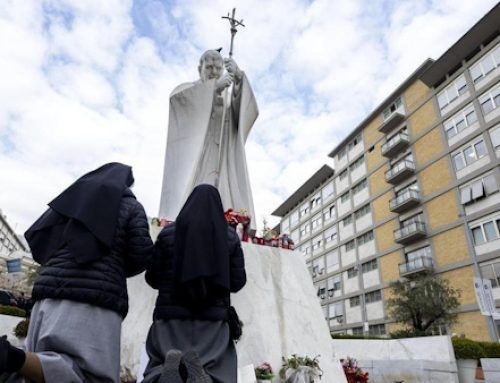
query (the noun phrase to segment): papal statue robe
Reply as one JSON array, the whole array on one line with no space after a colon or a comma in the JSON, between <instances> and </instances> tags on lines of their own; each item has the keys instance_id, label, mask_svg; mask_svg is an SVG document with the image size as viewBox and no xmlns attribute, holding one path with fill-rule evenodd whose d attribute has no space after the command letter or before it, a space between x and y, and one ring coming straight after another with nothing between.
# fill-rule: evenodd
<instances>
[{"instance_id":1,"label":"papal statue robe","mask_svg":"<svg viewBox=\"0 0 500 383\"><path fill-rule=\"evenodd\" d=\"M174 221L193 188L199 184L207 183L218 187L225 210L231 208L235 210L246 209L252 218L251 228L255 228L255 218L253 201L246 162L244 146L252 126L258 115L258 109L253 92L244 72L241 81L233 85L230 97L227 90L218 96L215 91L215 80L198 81L179 85L170 96L170 104L168 134L160 208L160 216Z\"/></svg>"}]
</instances>

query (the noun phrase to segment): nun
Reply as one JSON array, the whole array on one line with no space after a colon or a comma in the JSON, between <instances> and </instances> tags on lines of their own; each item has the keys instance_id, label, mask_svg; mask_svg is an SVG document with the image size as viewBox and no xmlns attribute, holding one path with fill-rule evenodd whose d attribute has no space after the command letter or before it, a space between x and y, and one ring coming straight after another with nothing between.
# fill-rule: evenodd
<instances>
[{"instance_id":1,"label":"nun","mask_svg":"<svg viewBox=\"0 0 500 383\"><path fill-rule=\"evenodd\" d=\"M146 349L149 359L142 382L197 383L235 383L237 379L237 358L234 342L234 329L235 311L230 305L230 292L238 292L246 283L244 259L240 241L234 229L227 224L218 190L214 186L202 184L196 187L187 199L176 220L161 231L156 241L152 265L146 272L146 282L158 292L152 323L146 342Z\"/></svg>"},{"instance_id":2,"label":"nun","mask_svg":"<svg viewBox=\"0 0 500 383\"><path fill-rule=\"evenodd\" d=\"M136 199L130 188L134 182L131 167L118 163L108 163L80 178L51 202L48 209L29 229L25 234L34 258L42 267L33 287L32 297L35 302L32 313L24 350L11 346L5 337L0 338L0 373L11 374L6 378L6 382L23 382L24 378L36 382L88 382L120 382L120 347L121 323L128 311L128 300L126 279L145 270L152 257L153 245L144 208Z\"/></svg>"}]
</instances>

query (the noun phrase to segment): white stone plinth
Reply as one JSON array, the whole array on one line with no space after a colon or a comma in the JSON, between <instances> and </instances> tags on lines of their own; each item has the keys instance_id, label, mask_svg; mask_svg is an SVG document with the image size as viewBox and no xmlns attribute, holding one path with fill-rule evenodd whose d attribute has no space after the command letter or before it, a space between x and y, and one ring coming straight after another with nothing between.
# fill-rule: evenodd
<instances>
[{"instance_id":1,"label":"white stone plinth","mask_svg":"<svg viewBox=\"0 0 500 383\"><path fill-rule=\"evenodd\" d=\"M244 324L242 339L237 343L238 365L242 367L252 364L256 366L265 361L270 363L276 372L281 368L281 356L289 356L293 354L313 356L320 355L320 365L324 372L322 381L340 383L346 382L341 366L334 354L329 330L304 261L299 252L282 249L243 243L248 283L240 292L232 296L232 302ZM122 365L129 367L134 373L138 370L141 348L145 341L152 318L152 313L157 293L147 286L142 275L129 279L130 312L123 324L122 341Z\"/></svg>"}]
</instances>

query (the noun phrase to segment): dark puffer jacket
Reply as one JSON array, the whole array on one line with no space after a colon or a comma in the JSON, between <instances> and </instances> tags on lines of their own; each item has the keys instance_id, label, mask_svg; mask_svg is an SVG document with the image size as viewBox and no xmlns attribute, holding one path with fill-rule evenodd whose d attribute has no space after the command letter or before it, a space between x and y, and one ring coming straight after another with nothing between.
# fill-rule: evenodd
<instances>
[{"instance_id":1,"label":"dark puffer jacket","mask_svg":"<svg viewBox=\"0 0 500 383\"><path fill-rule=\"evenodd\" d=\"M35 282L32 295L34 300L51 299L65 299L89 304L116 311L123 317L127 316L128 308L128 298L126 282L126 278L144 271L152 259L153 245L149 232L149 227L144 209L136 199L131 191L127 190L122 200L111 252L98 261L82 265L77 264L66 247L62 248L45 264Z\"/></svg>"},{"instance_id":2,"label":"dark puffer jacket","mask_svg":"<svg viewBox=\"0 0 500 383\"><path fill-rule=\"evenodd\" d=\"M153 317L154 320L183 319L218 320L227 320L227 309L230 304L230 299L229 294L214 300L213 304L202 310L194 310L186 306L174 296L173 291L174 278L173 277L173 266L172 264L174 252L175 222L164 228L160 233L156 241L153 261L151 266L146 273L146 281L152 287L159 290ZM230 288L231 292L237 292L246 284L246 276L243 252L242 251L240 241L234 229L228 227L228 238L230 257Z\"/></svg>"}]
</instances>

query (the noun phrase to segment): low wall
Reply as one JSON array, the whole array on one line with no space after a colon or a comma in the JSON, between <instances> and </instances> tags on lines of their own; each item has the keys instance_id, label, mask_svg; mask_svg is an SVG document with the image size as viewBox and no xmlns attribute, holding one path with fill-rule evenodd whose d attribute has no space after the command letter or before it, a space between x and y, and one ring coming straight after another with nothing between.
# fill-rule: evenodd
<instances>
[{"instance_id":1,"label":"low wall","mask_svg":"<svg viewBox=\"0 0 500 383\"><path fill-rule=\"evenodd\" d=\"M370 374L370 383L384 383L402 379L406 383L458 383L456 362L450 337L446 336L380 340L334 339L333 344L338 358L342 359L348 356L358 359L359 367Z\"/></svg>"}]
</instances>

